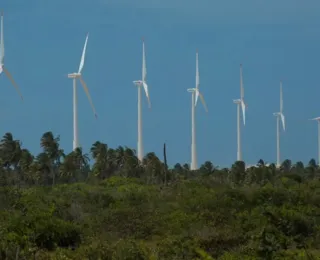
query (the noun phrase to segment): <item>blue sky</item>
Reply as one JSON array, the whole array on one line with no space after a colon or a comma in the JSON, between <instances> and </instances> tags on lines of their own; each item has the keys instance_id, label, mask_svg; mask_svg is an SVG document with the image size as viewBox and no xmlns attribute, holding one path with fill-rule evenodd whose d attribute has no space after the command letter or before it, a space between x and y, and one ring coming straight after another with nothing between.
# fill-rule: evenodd
<instances>
[{"instance_id":1,"label":"blue sky","mask_svg":"<svg viewBox=\"0 0 320 260\"><path fill-rule=\"evenodd\" d=\"M245 98L248 106L246 127L242 127L243 158L249 164L256 163L260 158L273 163L276 158L276 118L272 115L279 110L279 80L283 79L284 112L286 117L287 131L281 134L281 159L301 160L306 163L317 156L317 124L307 119L320 115L320 64L320 2L315 0L284 0L280 1L248 0L239 1L187 0L104 0L84 1L67 0L45 1L3 0L0 8L5 11L4 26L6 53L5 64L14 77L24 96L24 102L21 101L7 78L0 76L1 97L0 110L0 133L10 132L34 153L40 152L39 139L44 132L51 131L61 137L61 146L69 153L72 148L72 81L65 76L77 70L86 33L90 33L83 76L88 86L98 114L98 120L94 117L84 91L79 87L79 130L80 142L87 153L96 139L105 142L112 148L122 144L136 149L137 133L137 91L132 82L141 78L141 37L145 37L148 77L152 109L148 111L147 100L143 99L144 152L154 151L162 160L162 146L166 141L169 164L190 162L191 124L191 96L186 89L195 86L195 50L199 49L200 87L210 111L207 115L200 103L196 108L198 161L211 160L215 165L228 166L236 160L236 105L231 101L239 96L239 63L243 64Z\"/></svg>"}]
</instances>

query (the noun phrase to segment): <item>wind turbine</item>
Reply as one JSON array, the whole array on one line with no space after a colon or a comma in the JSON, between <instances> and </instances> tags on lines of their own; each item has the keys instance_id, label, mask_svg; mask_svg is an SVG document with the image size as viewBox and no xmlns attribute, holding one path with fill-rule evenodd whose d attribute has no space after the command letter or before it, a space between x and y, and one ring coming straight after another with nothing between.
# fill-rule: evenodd
<instances>
[{"instance_id":1,"label":"wind turbine","mask_svg":"<svg viewBox=\"0 0 320 260\"><path fill-rule=\"evenodd\" d=\"M3 71L4 72L11 82L14 87L15 87L22 100L23 100L23 98L20 92L18 87L15 82L11 74L4 65L5 48L4 47L4 37L3 20L3 12L1 12L1 26L0 43L0 75Z\"/></svg>"},{"instance_id":2,"label":"wind turbine","mask_svg":"<svg viewBox=\"0 0 320 260\"><path fill-rule=\"evenodd\" d=\"M309 120L313 120L318 122L318 165L320 165L320 117L315 118Z\"/></svg>"},{"instance_id":3,"label":"wind turbine","mask_svg":"<svg viewBox=\"0 0 320 260\"><path fill-rule=\"evenodd\" d=\"M281 163L280 165L280 119L281 121L284 132L285 130L285 118L283 112L283 103L282 86L282 81L280 81L280 112L277 112L273 114L273 115L277 117L277 167L280 167Z\"/></svg>"},{"instance_id":4,"label":"wind turbine","mask_svg":"<svg viewBox=\"0 0 320 260\"><path fill-rule=\"evenodd\" d=\"M237 104L237 161L242 161L241 142L241 136L240 129L241 131L240 122L240 110L242 110L243 125L244 124L245 126L245 113L246 105L244 101L244 90L243 83L242 68L242 64L240 64L240 99L233 100L234 103Z\"/></svg>"},{"instance_id":5,"label":"wind turbine","mask_svg":"<svg viewBox=\"0 0 320 260\"><path fill-rule=\"evenodd\" d=\"M196 53L196 87L187 89L187 91L192 93L191 114L192 128L192 132L191 153L191 170L197 170L198 168L197 162L196 145L196 137L195 116L195 108L197 104L198 98L199 96L204 107L206 112L208 112L208 111L204 98L202 94L199 90L200 81L199 78L198 54L198 50Z\"/></svg>"},{"instance_id":6,"label":"wind turbine","mask_svg":"<svg viewBox=\"0 0 320 260\"><path fill-rule=\"evenodd\" d=\"M148 86L146 80L147 73L146 64L145 52L144 39L142 39L142 79L133 81L134 85L137 86L138 90L138 135L137 152L138 158L141 162L143 159L143 153L144 155L143 148L142 127L142 105L141 101L142 97L142 89L141 89L143 86L148 102L149 108L151 108L150 98L149 97Z\"/></svg>"},{"instance_id":7,"label":"wind turbine","mask_svg":"<svg viewBox=\"0 0 320 260\"><path fill-rule=\"evenodd\" d=\"M77 96L76 79L78 78L83 87L85 92L87 96L95 116L97 119L97 115L87 86L82 77L82 76L81 72L84 66L85 56L87 43L89 34L87 34L84 46L80 63L78 72L68 74L68 78L72 78L73 80L73 136L74 134L73 143L73 150L81 146L79 145L78 130L78 120L77 101Z\"/></svg>"}]
</instances>

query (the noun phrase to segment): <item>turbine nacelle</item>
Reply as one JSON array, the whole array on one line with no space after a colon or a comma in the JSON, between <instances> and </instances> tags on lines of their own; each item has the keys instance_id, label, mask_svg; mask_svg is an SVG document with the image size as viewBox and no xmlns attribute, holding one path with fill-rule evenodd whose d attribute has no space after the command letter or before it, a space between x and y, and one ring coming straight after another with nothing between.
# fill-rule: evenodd
<instances>
[{"instance_id":1,"label":"turbine nacelle","mask_svg":"<svg viewBox=\"0 0 320 260\"><path fill-rule=\"evenodd\" d=\"M241 99L237 99L232 101L234 102L232 103L239 104L241 103Z\"/></svg>"},{"instance_id":2,"label":"turbine nacelle","mask_svg":"<svg viewBox=\"0 0 320 260\"><path fill-rule=\"evenodd\" d=\"M143 81L141 80L136 80L132 82L134 83L133 84L138 87L139 87L143 86Z\"/></svg>"},{"instance_id":3,"label":"turbine nacelle","mask_svg":"<svg viewBox=\"0 0 320 260\"><path fill-rule=\"evenodd\" d=\"M77 78L81 77L81 73L70 73L69 75L68 73L68 78Z\"/></svg>"},{"instance_id":4,"label":"turbine nacelle","mask_svg":"<svg viewBox=\"0 0 320 260\"><path fill-rule=\"evenodd\" d=\"M187 90L187 91L193 93L191 92L196 92L196 88L190 88L188 89Z\"/></svg>"}]
</instances>

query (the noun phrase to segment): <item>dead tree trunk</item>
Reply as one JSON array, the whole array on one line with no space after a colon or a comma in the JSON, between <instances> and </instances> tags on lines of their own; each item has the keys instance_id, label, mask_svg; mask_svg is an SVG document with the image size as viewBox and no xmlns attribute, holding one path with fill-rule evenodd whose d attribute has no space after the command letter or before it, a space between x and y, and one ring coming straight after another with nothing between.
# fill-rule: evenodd
<instances>
[{"instance_id":1,"label":"dead tree trunk","mask_svg":"<svg viewBox=\"0 0 320 260\"><path fill-rule=\"evenodd\" d=\"M167 179L168 167L167 163L166 150L166 144L164 143L163 151L164 159L164 167L165 165L164 174L165 179L164 183L166 187L167 184Z\"/></svg>"}]
</instances>

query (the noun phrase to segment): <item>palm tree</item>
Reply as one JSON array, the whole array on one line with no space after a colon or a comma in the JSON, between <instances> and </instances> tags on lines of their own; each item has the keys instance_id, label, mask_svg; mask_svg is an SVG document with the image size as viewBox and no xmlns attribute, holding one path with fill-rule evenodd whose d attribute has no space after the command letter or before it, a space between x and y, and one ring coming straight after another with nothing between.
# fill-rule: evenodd
<instances>
[{"instance_id":1,"label":"palm tree","mask_svg":"<svg viewBox=\"0 0 320 260\"><path fill-rule=\"evenodd\" d=\"M86 169L90 160L87 154L83 153L83 152L82 148L77 147L72 153L74 157L76 165L78 170L81 170Z\"/></svg>"},{"instance_id":2,"label":"palm tree","mask_svg":"<svg viewBox=\"0 0 320 260\"><path fill-rule=\"evenodd\" d=\"M291 160L287 159L286 160L285 159L280 167L280 170L284 172L285 173L289 173L292 167L292 163Z\"/></svg>"},{"instance_id":3,"label":"palm tree","mask_svg":"<svg viewBox=\"0 0 320 260\"><path fill-rule=\"evenodd\" d=\"M110 172L110 164L112 161L110 157L109 159L108 148L107 144L102 143L98 141L92 145L92 146L90 150L92 157L95 161L94 165L93 166L93 170L92 170L94 175L104 179L105 178L107 177Z\"/></svg>"},{"instance_id":4,"label":"palm tree","mask_svg":"<svg viewBox=\"0 0 320 260\"><path fill-rule=\"evenodd\" d=\"M174 166L173 171L179 174L181 174L184 170L181 164L180 163L176 163Z\"/></svg>"},{"instance_id":5,"label":"palm tree","mask_svg":"<svg viewBox=\"0 0 320 260\"><path fill-rule=\"evenodd\" d=\"M22 149L21 152L21 157L19 163L19 167L22 172L22 173L24 177L23 179L30 179L28 175L30 172L30 168L34 160L34 156L26 149Z\"/></svg>"},{"instance_id":6,"label":"palm tree","mask_svg":"<svg viewBox=\"0 0 320 260\"><path fill-rule=\"evenodd\" d=\"M246 167L244 162L242 161L237 161L232 165L230 175L231 173L232 182L236 184L239 184L243 182L245 178L246 171Z\"/></svg>"},{"instance_id":7,"label":"palm tree","mask_svg":"<svg viewBox=\"0 0 320 260\"><path fill-rule=\"evenodd\" d=\"M52 170L52 162L50 158L47 153L41 152L36 158L36 164L35 168L37 169L37 172L41 172L42 177L44 177L44 184L47 185L49 184L49 176Z\"/></svg>"},{"instance_id":8,"label":"palm tree","mask_svg":"<svg viewBox=\"0 0 320 260\"><path fill-rule=\"evenodd\" d=\"M308 164L308 167L311 167L315 169L317 168L316 160L315 159L311 159Z\"/></svg>"},{"instance_id":9,"label":"palm tree","mask_svg":"<svg viewBox=\"0 0 320 260\"><path fill-rule=\"evenodd\" d=\"M164 166L163 164L155 154L155 153L152 152L147 154L146 155L143 160L143 165L145 169L147 175L147 179L152 183L156 182L158 184L161 179L161 183L163 183L164 179L163 177L164 177L162 173L164 172L163 170Z\"/></svg>"},{"instance_id":10,"label":"palm tree","mask_svg":"<svg viewBox=\"0 0 320 260\"><path fill-rule=\"evenodd\" d=\"M125 162L125 151L124 147L120 146L117 146L119 147L115 150L114 157L114 162L117 167L117 170L121 169L124 166Z\"/></svg>"},{"instance_id":11,"label":"palm tree","mask_svg":"<svg viewBox=\"0 0 320 260\"><path fill-rule=\"evenodd\" d=\"M312 178L315 177L317 169L318 169L318 164L317 166L316 161L315 159L311 159L309 162L307 167L306 168L306 174L307 176Z\"/></svg>"},{"instance_id":12,"label":"palm tree","mask_svg":"<svg viewBox=\"0 0 320 260\"><path fill-rule=\"evenodd\" d=\"M257 163L257 166L260 167L264 167L265 165L265 164L264 160L260 159Z\"/></svg>"},{"instance_id":13,"label":"palm tree","mask_svg":"<svg viewBox=\"0 0 320 260\"><path fill-rule=\"evenodd\" d=\"M211 163L213 162L207 161L202 165L201 164L200 170L199 168L200 172L201 172L208 175L213 173L215 169L214 165Z\"/></svg>"},{"instance_id":14,"label":"palm tree","mask_svg":"<svg viewBox=\"0 0 320 260\"><path fill-rule=\"evenodd\" d=\"M20 187L20 182L22 178L21 173L21 171L19 171L18 166L20 160L21 154L21 142L18 140L14 140L13 135L10 133L6 133L0 143L0 160L2 164L2 166L6 168L6 174L11 173L7 176L11 179L13 185L18 183Z\"/></svg>"},{"instance_id":15,"label":"palm tree","mask_svg":"<svg viewBox=\"0 0 320 260\"><path fill-rule=\"evenodd\" d=\"M42 135L42 137L40 141L40 145L43 150L44 153L46 153L50 161L49 165L52 178L52 185L55 185L55 178L57 169L60 164L60 160L63 154L63 149L62 151L59 147L60 136L54 137L54 136L52 132L47 132Z\"/></svg>"},{"instance_id":16,"label":"palm tree","mask_svg":"<svg viewBox=\"0 0 320 260\"><path fill-rule=\"evenodd\" d=\"M3 162L4 162L4 165L8 170L12 165L15 170L17 167L20 159L21 153L21 145L20 141L16 140L13 139L13 135L10 133L6 133L0 143L0 156Z\"/></svg>"},{"instance_id":17,"label":"palm tree","mask_svg":"<svg viewBox=\"0 0 320 260\"><path fill-rule=\"evenodd\" d=\"M83 148L76 148L76 149L64 157L63 163L61 165L60 170L60 174L62 177L66 177L71 178L74 180L78 178L87 177L88 177L89 171L89 158L87 154L83 154L82 149Z\"/></svg>"},{"instance_id":18,"label":"palm tree","mask_svg":"<svg viewBox=\"0 0 320 260\"><path fill-rule=\"evenodd\" d=\"M96 141L92 146L90 150L91 153L93 158L96 159L101 158L105 158L107 155L108 148L107 144Z\"/></svg>"},{"instance_id":19,"label":"palm tree","mask_svg":"<svg viewBox=\"0 0 320 260\"><path fill-rule=\"evenodd\" d=\"M113 150L109 149L109 159L111 162L112 167L113 165L113 170L115 174L126 177L138 177L140 174L140 163L136 155L136 151L127 147L125 147L119 146L117 149Z\"/></svg>"},{"instance_id":20,"label":"palm tree","mask_svg":"<svg viewBox=\"0 0 320 260\"><path fill-rule=\"evenodd\" d=\"M182 166L185 171L190 171L190 165L186 163L184 164L182 165L184 166Z\"/></svg>"},{"instance_id":21,"label":"palm tree","mask_svg":"<svg viewBox=\"0 0 320 260\"><path fill-rule=\"evenodd\" d=\"M292 169L293 171L293 169L299 174L303 174L304 170L304 166L303 162L300 161L296 162L296 163Z\"/></svg>"},{"instance_id":22,"label":"palm tree","mask_svg":"<svg viewBox=\"0 0 320 260\"><path fill-rule=\"evenodd\" d=\"M71 153L65 156L61 165L60 166L59 170L60 172L60 176L68 179L73 178L75 178L75 173L77 170L77 165L75 164L74 155L72 152Z\"/></svg>"},{"instance_id":23,"label":"palm tree","mask_svg":"<svg viewBox=\"0 0 320 260\"><path fill-rule=\"evenodd\" d=\"M140 163L136 154L136 151L127 147L125 147L124 154L124 167L123 167L127 177L140 177L141 171L142 169Z\"/></svg>"}]
</instances>

